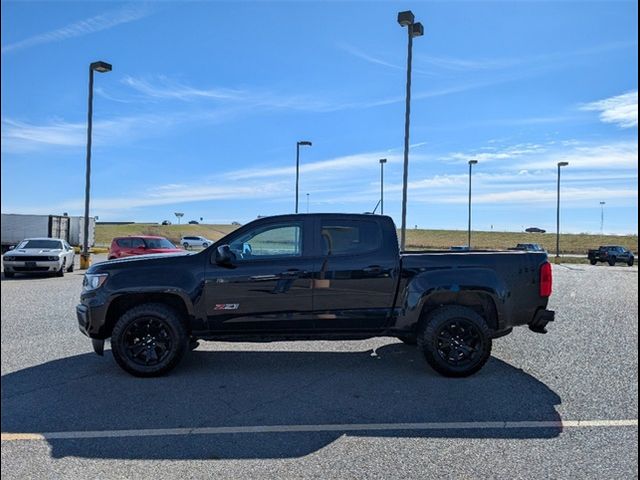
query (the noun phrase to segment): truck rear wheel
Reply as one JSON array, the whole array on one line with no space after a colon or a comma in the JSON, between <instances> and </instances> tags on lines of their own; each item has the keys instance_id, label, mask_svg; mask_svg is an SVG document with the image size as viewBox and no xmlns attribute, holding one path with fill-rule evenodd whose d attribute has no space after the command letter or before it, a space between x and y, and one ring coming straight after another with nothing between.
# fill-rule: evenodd
<instances>
[{"instance_id":1,"label":"truck rear wheel","mask_svg":"<svg viewBox=\"0 0 640 480\"><path fill-rule=\"evenodd\" d=\"M590 262L591 265L596 265L597 261L595 259L591 259Z\"/></svg>"},{"instance_id":2,"label":"truck rear wheel","mask_svg":"<svg viewBox=\"0 0 640 480\"><path fill-rule=\"evenodd\" d=\"M120 367L132 375L142 377L150 377L162 375L175 367L182 358L188 347L188 336L185 328L177 312L165 305L157 303L149 303L137 306L124 313L117 322L113 329L111 343L113 356Z\"/></svg>"},{"instance_id":3,"label":"truck rear wheel","mask_svg":"<svg viewBox=\"0 0 640 480\"><path fill-rule=\"evenodd\" d=\"M432 313L421 326L417 339L418 345L430 366L440 374L450 377L466 377L480 370L490 357L492 342L489 329L485 320L476 312L470 308L459 306L445 306Z\"/></svg>"},{"instance_id":4,"label":"truck rear wheel","mask_svg":"<svg viewBox=\"0 0 640 480\"><path fill-rule=\"evenodd\" d=\"M614 257L610 257L608 261L608 263L610 266L614 266L616 262L616 258Z\"/></svg>"}]
</instances>

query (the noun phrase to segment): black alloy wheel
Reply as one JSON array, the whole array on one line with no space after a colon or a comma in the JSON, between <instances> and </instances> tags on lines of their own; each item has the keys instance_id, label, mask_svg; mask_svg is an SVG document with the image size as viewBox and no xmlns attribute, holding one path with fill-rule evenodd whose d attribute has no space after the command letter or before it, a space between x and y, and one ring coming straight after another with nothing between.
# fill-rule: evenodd
<instances>
[{"instance_id":1,"label":"black alloy wheel","mask_svg":"<svg viewBox=\"0 0 640 480\"><path fill-rule=\"evenodd\" d=\"M418 345L430 366L442 375L453 377L463 377L468 376L480 370L490 357L492 342L489 328L484 318L473 309L461 306L452 305L442 307L430 314L422 323L418 337Z\"/></svg>"},{"instance_id":2,"label":"black alloy wheel","mask_svg":"<svg viewBox=\"0 0 640 480\"><path fill-rule=\"evenodd\" d=\"M465 318L457 318L445 323L437 332L437 353L446 363L459 367L465 367L473 364L480 353L481 349L482 341L480 333L477 327L472 322Z\"/></svg>"},{"instance_id":3,"label":"black alloy wheel","mask_svg":"<svg viewBox=\"0 0 640 480\"><path fill-rule=\"evenodd\" d=\"M175 367L187 350L189 338L181 317L176 311L167 305L156 303L148 303L134 307L123 314L113 328L111 342L112 352L115 359L121 368L135 376L148 377L162 375Z\"/></svg>"},{"instance_id":4,"label":"black alloy wheel","mask_svg":"<svg viewBox=\"0 0 640 480\"><path fill-rule=\"evenodd\" d=\"M168 356L173 346L173 342L170 329L164 321L158 318L152 317L139 317L129 324L121 337L122 347L129 361L142 366L155 366L162 363Z\"/></svg>"}]
</instances>

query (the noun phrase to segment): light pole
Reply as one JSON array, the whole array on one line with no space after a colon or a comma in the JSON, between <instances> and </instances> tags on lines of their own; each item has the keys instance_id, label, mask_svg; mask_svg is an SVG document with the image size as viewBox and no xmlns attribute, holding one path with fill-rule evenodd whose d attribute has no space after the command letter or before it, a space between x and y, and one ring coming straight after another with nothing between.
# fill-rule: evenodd
<instances>
[{"instance_id":1,"label":"light pole","mask_svg":"<svg viewBox=\"0 0 640 480\"><path fill-rule=\"evenodd\" d=\"M383 188L384 180L384 164L388 161L386 160L388 159L384 158L379 160L379 161L381 169L380 175L381 173L380 182L380 195L381 215L385 214L384 213L384 202L383 200L384 196L383 192L384 192Z\"/></svg>"},{"instance_id":2,"label":"light pole","mask_svg":"<svg viewBox=\"0 0 640 480\"><path fill-rule=\"evenodd\" d=\"M404 251L406 236L406 213L407 193L408 173L409 151L410 104L411 88L412 47L414 37L422 36L424 32L422 24L414 22L415 17L411 11L404 11L398 13L397 21L402 27L406 26L408 34L407 74L406 89L405 123L404 142L404 159L403 182L402 215L400 249Z\"/></svg>"},{"instance_id":3,"label":"light pole","mask_svg":"<svg viewBox=\"0 0 640 480\"><path fill-rule=\"evenodd\" d=\"M299 180L299 156L300 146L312 146L312 142L308 141L298 141L296 145L296 191L295 196L296 194L295 205L295 213L298 213L298 202Z\"/></svg>"},{"instance_id":4,"label":"light pole","mask_svg":"<svg viewBox=\"0 0 640 480\"><path fill-rule=\"evenodd\" d=\"M84 224L83 233L84 231L83 246L80 262L81 269L85 269L89 267L90 263L89 246L89 212L90 190L91 157L92 135L93 96L93 83L94 71L101 73L111 72L112 65L102 61L98 61L90 64L89 75L88 117L87 140L86 163L85 197Z\"/></svg>"},{"instance_id":5,"label":"light pole","mask_svg":"<svg viewBox=\"0 0 640 480\"><path fill-rule=\"evenodd\" d=\"M311 194L307 193L306 192L307 206L306 213L309 213L309 195Z\"/></svg>"},{"instance_id":6,"label":"light pole","mask_svg":"<svg viewBox=\"0 0 640 480\"><path fill-rule=\"evenodd\" d=\"M567 162L558 162L557 165L557 224L556 247L556 254L555 258L557 263L559 260L559 255L560 247L559 249L560 233L560 177L561 167L567 166L570 164Z\"/></svg>"},{"instance_id":7,"label":"light pole","mask_svg":"<svg viewBox=\"0 0 640 480\"><path fill-rule=\"evenodd\" d=\"M479 162L476 160L468 160L469 168L469 179L468 202L468 244L467 244L469 251L471 248L471 190L472 166Z\"/></svg>"},{"instance_id":8,"label":"light pole","mask_svg":"<svg viewBox=\"0 0 640 480\"><path fill-rule=\"evenodd\" d=\"M604 218L604 205L607 203L603 201L600 201L599 203L601 207L601 234L603 234Z\"/></svg>"}]
</instances>

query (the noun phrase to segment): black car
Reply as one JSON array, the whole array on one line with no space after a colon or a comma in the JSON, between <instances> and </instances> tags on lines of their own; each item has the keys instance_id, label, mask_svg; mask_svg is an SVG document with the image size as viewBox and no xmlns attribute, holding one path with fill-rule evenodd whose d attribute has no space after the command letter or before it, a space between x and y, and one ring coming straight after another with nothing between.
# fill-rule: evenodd
<instances>
[{"instance_id":1,"label":"black car","mask_svg":"<svg viewBox=\"0 0 640 480\"><path fill-rule=\"evenodd\" d=\"M601 246L597 249L588 250L588 258L591 264L594 265L599 262L607 262L610 266L614 266L617 263L625 263L629 266L633 266L635 258L632 252L624 247L612 245Z\"/></svg>"},{"instance_id":2,"label":"black car","mask_svg":"<svg viewBox=\"0 0 640 480\"><path fill-rule=\"evenodd\" d=\"M80 330L92 339L95 351L102 355L105 339L111 337L111 350L120 367L136 376L160 375L174 368L188 349L201 339L224 341L327 340L363 339L379 336L394 336L409 344L417 344L429 364L442 375L458 377L474 374L489 360L493 339L510 333L514 326L527 325L535 332L544 333L555 313L546 309L552 286L552 270L545 253L518 251L441 251L399 252L395 225L390 217L379 215L333 214L300 214L261 218L243 226L198 253L126 258L92 265L86 274L77 314Z\"/></svg>"}]
</instances>

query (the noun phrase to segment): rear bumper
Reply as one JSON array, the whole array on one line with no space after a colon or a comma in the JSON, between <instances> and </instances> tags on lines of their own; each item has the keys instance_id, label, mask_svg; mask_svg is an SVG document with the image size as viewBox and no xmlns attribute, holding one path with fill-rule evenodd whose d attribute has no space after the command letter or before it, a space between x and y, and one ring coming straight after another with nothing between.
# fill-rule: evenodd
<instances>
[{"instance_id":1,"label":"rear bumper","mask_svg":"<svg viewBox=\"0 0 640 480\"><path fill-rule=\"evenodd\" d=\"M543 309L539 309L536 313L534 317L530 323L529 321L529 329L537 333L547 333L546 326L548 323L554 321L555 315L554 311Z\"/></svg>"}]
</instances>

